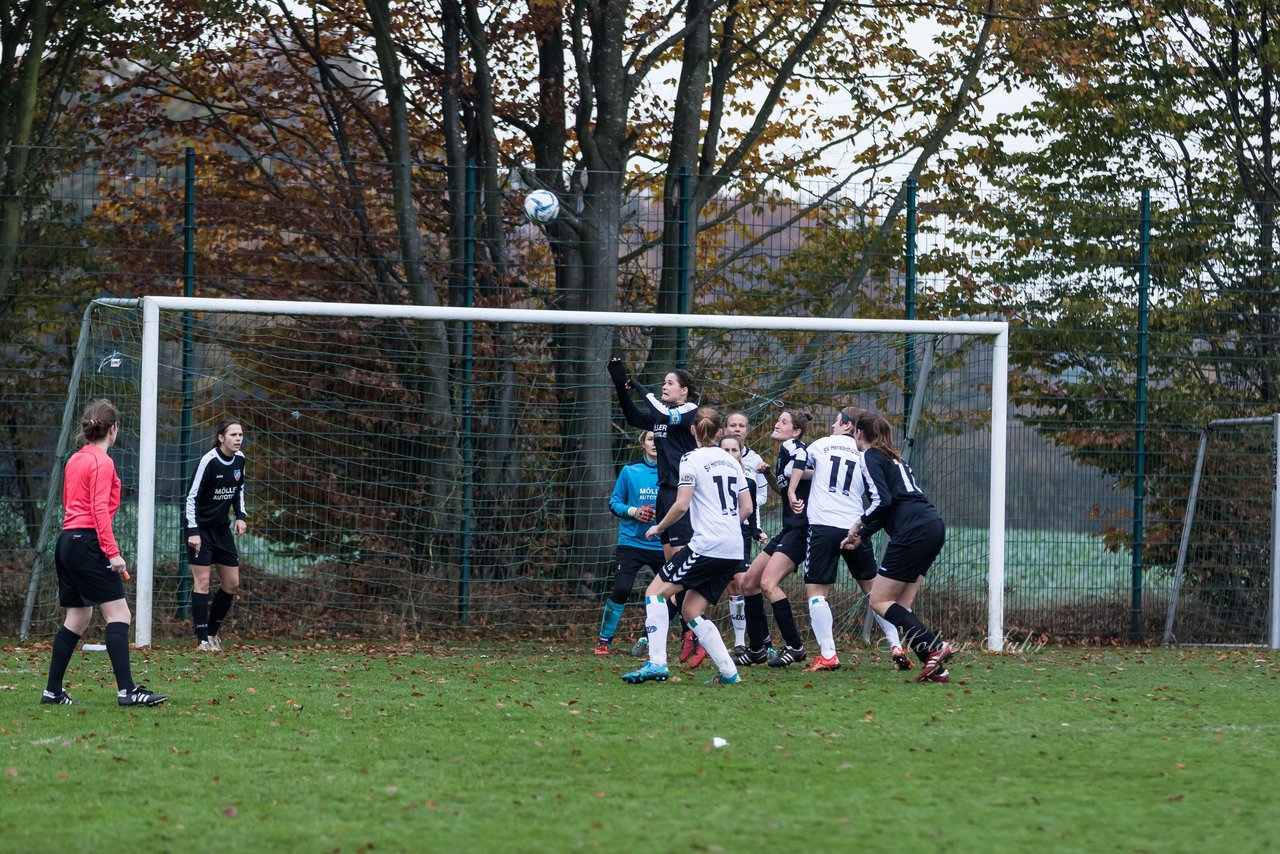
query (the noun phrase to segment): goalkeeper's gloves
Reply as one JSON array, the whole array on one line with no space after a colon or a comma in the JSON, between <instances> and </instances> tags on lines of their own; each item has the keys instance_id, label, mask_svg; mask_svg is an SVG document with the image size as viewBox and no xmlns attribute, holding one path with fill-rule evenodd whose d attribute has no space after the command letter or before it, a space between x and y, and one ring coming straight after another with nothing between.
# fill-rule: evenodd
<instances>
[{"instance_id":1,"label":"goalkeeper's gloves","mask_svg":"<svg viewBox=\"0 0 1280 854\"><path fill-rule=\"evenodd\" d=\"M626 388L629 383L629 377L627 369L624 363L620 357L615 356L610 359L607 366L608 372L613 383L620 388Z\"/></svg>"}]
</instances>

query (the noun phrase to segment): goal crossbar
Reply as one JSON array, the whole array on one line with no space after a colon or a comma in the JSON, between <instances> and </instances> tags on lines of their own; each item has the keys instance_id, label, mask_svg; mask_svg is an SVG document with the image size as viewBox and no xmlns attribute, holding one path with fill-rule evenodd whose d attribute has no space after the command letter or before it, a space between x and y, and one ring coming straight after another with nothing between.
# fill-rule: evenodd
<instances>
[{"instance_id":1,"label":"goal crossbar","mask_svg":"<svg viewBox=\"0 0 1280 854\"><path fill-rule=\"evenodd\" d=\"M292 316L362 317L505 324L521 324L688 328L739 330L792 330L818 332L952 334L984 337L992 340L991 387L991 447L988 586L989 602L987 644L992 651L1003 650L1008 351L1008 323L988 320L899 320L750 316L651 314L488 308L403 306L285 301L170 297L144 297L136 301L142 312L140 391L136 643L141 647L151 645L154 552L160 337L160 312L206 312Z\"/></svg>"}]
</instances>

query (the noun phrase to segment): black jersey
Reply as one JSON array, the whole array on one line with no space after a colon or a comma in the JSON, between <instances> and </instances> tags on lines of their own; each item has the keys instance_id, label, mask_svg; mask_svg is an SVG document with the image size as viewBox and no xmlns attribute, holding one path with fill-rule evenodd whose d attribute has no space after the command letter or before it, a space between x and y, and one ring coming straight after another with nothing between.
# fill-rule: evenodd
<instances>
[{"instance_id":1,"label":"black jersey","mask_svg":"<svg viewBox=\"0 0 1280 854\"><path fill-rule=\"evenodd\" d=\"M244 496L246 458L240 451L228 460L216 447L209 450L200 460L187 495L184 517L188 536L197 534L199 528L229 527L228 511L233 512L236 519L246 519Z\"/></svg>"},{"instance_id":2,"label":"black jersey","mask_svg":"<svg viewBox=\"0 0 1280 854\"><path fill-rule=\"evenodd\" d=\"M643 395L645 402L644 407L637 407L624 387L616 386L619 401L626 421L632 426L653 431L657 454L657 473L659 486L677 487L679 483L679 466L682 456L697 448L697 443L689 427L689 419L698 407L698 403L690 402L674 407L669 407L639 383L632 380L631 385Z\"/></svg>"},{"instance_id":3,"label":"black jersey","mask_svg":"<svg viewBox=\"0 0 1280 854\"><path fill-rule=\"evenodd\" d=\"M861 535L864 539L882 528L895 540L903 533L929 521L941 519L940 514L920 489L908 464L901 460L892 460L881 450L869 447L863 454L863 475L869 495L862 517Z\"/></svg>"},{"instance_id":4,"label":"black jersey","mask_svg":"<svg viewBox=\"0 0 1280 854\"><path fill-rule=\"evenodd\" d=\"M775 488L781 497L782 511L782 526L784 530L804 527L808 523L804 513L797 514L792 508L788 496L789 483L793 476L798 478L808 466L807 446L798 439L788 439L779 448L778 461L775 470ZM795 491L796 497L807 502L811 484L810 480L799 480Z\"/></svg>"}]
</instances>

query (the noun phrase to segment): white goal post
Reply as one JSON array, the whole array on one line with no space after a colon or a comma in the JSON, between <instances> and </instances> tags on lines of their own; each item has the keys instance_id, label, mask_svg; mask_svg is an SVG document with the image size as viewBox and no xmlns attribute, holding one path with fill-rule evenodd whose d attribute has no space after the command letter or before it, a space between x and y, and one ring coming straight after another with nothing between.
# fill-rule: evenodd
<instances>
[{"instance_id":1,"label":"white goal post","mask_svg":"<svg viewBox=\"0 0 1280 854\"><path fill-rule=\"evenodd\" d=\"M139 420L136 581L137 585L136 644L144 647L152 644L153 591L156 531L156 474L162 313L186 312L296 317L307 316L409 320L430 322L593 326L725 330L725 334L743 330L787 330L796 332L909 335L958 335L990 341L990 406L989 539L987 647L1000 652L1004 645L1005 527L1008 350L1008 324L1000 321L947 321L653 314L452 307L421 307L394 305L168 297L144 297L140 299L142 325L139 376L140 409Z\"/></svg>"}]
</instances>

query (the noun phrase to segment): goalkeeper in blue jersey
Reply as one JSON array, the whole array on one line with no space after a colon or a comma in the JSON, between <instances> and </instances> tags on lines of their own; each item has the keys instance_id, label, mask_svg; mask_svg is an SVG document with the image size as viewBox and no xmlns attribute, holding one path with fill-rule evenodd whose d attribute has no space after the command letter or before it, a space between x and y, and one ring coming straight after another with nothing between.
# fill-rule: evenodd
<instances>
[{"instance_id":1,"label":"goalkeeper in blue jersey","mask_svg":"<svg viewBox=\"0 0 1280 854\"><path fill-rule=\"evenodd\" d=\"M608 655L626 600L632 591L636 577L640 570L647 567L656 574L664 562L664 551L659 543L646 539L645 534L655 517L655 507L658 491L657 452L653 431L641 431L639 444L643 452L643 460L622 468L610 498L610 509L620 520L616 553L617 569L611 590L604 606L598 643L594 651L596 655Z\"/></svg>"}]
</instances>

